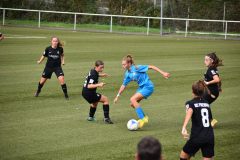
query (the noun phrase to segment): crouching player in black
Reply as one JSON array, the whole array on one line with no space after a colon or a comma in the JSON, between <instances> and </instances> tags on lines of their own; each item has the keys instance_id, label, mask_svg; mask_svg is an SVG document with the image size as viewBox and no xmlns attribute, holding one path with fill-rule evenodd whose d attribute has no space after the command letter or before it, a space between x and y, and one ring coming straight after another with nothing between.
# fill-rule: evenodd
<instances>
[{"instance_id":1,"label":"crouching player in black","mask_svg":"<svg viewBox=\"0 0 240 160\"><path fill-rule=\"evenodd\" d=\"M43 86L47 80L47 79L51 79L52 74L54 71L61 85L65 98L68 99L67 87L64 81L64 74L61 65L64 65L64 52L62 46L63 46L58 37L52 37L51 42L51 46L47 47L44 52L39 61L36 62L39 64L45 59L46 56L48 58L44 71L43 70L42 76L38 85L38 88L35 94L35 97L38 97L40 93Z\"/></svg>"},{"instance_id":2,"label":"crouching player in black","mask_svg":"<svg viewBox=\"0 0 240 160\"><path fill-rule=\"evenodd\" d=\"M101 60L97 60L95 63L95 68L90 70L90 71L87 77L86 78L82 91L82 95L86 101L90 104L90 107L89 116L87 120L90 121L95 121L95 119L94 115L96 111L97 106L99 102L103 103L104 118L104 122L108 124L113 124L109 116L109 101L107 97L96 92L96 91L98 87L102 87L106 84L102 82L99 83L98 80L99 77L105 77L109 76L105 73L99 73L102 72L104 68L104 64Z\"/></svg>"},{"instance_id":3,"label":"crouching player in black","mask_svg":"<svg viewBox=\"0 0 240 160\"><path fill-rule=\"evenodd\" d=\"M180 154L180 160L188 160L200 149L201 149L203 158L205 160L211 160L214 156L214 134L213 129L210 123L210 121L212 117L212 115L210 107L209 102L207 101L203 98L204 94L207 89L206 84L202 81L196 81L192 86L193 99L187 102L186 103L186 115L182 129L182 134L184 138L188 139L189 137L186 127L190 119L192 119L192 125L190 139L188 140Z\"/></svg>"},{"instance_id":4,"label":"crouching player in black","mask_svg":"<svg viewBox=\"0 0 240 160\"><path fill-rule=\"evenodd\" d=\"M210 93L205 92L204 97L209 103L209 104L213 103L218 97L221 90L221 81L217 67L223 65L221 59L219 59L215 53L215 52L211 53L210 53L205 56L204 62L207 68L208 68L205 74L204 75L204 81L208 88L210 92ZM211 120L211 125L214 126L217 122L216 118Z\"/></svg>"}]
</instances>

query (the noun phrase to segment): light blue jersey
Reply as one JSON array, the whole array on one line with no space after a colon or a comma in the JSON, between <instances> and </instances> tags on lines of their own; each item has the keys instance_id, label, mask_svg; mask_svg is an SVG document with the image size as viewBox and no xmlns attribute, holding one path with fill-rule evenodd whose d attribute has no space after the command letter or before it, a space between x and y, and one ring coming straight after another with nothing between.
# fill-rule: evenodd
<instances>
[{"instance_id":1,"label":"light blue jersey","mask_svg":"<svg viewBox=\"0 0 240 160\"><path fill-rule=\"evenodd\" d=\"M150 80L148 75L147 72L149 68L149 66L147 65L136 65L138 66L132 65L130 68L130 70L127 70L125 73L124 82L123 80L123 85L126 86L132 81L136 81L137 82L139 87L137 91L137 92L142 94L144 97L145 98L149 97L153 92L154 90L154 86L151 80Z\"/></svg>"}]
</instances>

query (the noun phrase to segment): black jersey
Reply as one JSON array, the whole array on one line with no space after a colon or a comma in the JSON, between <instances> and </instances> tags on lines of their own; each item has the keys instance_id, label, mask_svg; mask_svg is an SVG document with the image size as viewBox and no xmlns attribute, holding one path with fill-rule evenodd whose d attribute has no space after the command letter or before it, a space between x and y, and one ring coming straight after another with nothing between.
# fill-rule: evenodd
<instances>
[{"instance_id":1,"label":"black jersey","mask_svg":"<svg viewBox=\"0 0 240 160\"><path fill-rule=\"evenodd\" d=\"M207 83L208 82L213 80L213 76L218 75L219 77L218 71L216 67L209 67L207 71L204 75L204 79ZM215 95L215 96L219 95L219 90L218 83L216 83L208 85L208 89L210 90L211 94Z\"/></svg>"},{"instance_id":2,"label":"black jersey","mask_svg":"<svg viewBox=\"0 0 240 160\"><path fill-rule=\"evenodd\" d=\"M90 84L97 84L98 82L99 74L95 69L91 69L87 77L86 78L86 79L83 86L83 92L96 92L96 89L98 88L92 88L90 89L86 87Z\"/></svg>"},{"instance_id":3,"label":"black jersey","mask_svg":"<svg viewBox=\"0 0 240 160\"><path fill-rule=\"evenodd\" d=\"M192 119L192 123L191 134L190 139L194 139L198 141L202 141L203 142L209 139L214 137L213 129L211 125L212 114L211 111L209 103L205 100L201 98L195 98L191 100L186 102L186 108L192 108L193 112Z\"/></svg>"},{"instance_id":4,"label":"black jersey","mask_svg":"<svg viewBox=\"0 0 240 160\"><path fill-rule=\"evenodd\" d=\"M52 46L50 46L46 48L43 54L43 56L47 57L48 59L46 63L46 67L49 68L54 68L61 67L61 56L63 56L63 48L61 47L57 47L56 49L51 47Z\"/></svg>"}]
</instances>

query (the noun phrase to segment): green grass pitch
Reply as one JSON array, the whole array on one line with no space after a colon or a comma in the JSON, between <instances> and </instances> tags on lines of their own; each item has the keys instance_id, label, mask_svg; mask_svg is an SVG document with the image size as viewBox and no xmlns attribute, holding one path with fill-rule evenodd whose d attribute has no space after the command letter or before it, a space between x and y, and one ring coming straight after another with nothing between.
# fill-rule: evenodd
<instances>
[{"instance_id":1,"label":"green grass pitch","mask_svg":"<svg viewBox=\"0 0 240 160\"><path fill-rule=\"evenodd\" d=\"M1 30L8 38L0 42L0 159L17 160L46 160L50 159L69 160L133 160L136 149L136 145L141 138L148 135L152 135L160 140L163 146L163 155L165 159L172 160L178 159L179 153L185 143L180 133L185 113L184 103L191 98L191 85L195 80L202 79L206 69L203 62L204 56L207 52L214 51L224 60L225 66L219 68L223 84L223 92L218 99L212 106L213 115L219 121L218 126L214 129L216 142L215 149L215 160L230 159L235 160L240 159L240 82L240 41L179 38L162 37L154 36L125 35L115 34L79 32L9 27L1 27ZM153 71L147 72L155 85L155 91L150 98L142 102L142 106L149 118L150 123L141 130L133 132L127 130L126 125L127 121L132 118L137 118L134 111L129 105L129 99L138 87L132 82L120 98L119 104L113 104L113 100L123 80L123 71L121 67L121 58L129 52L134 56L136 64L150 64L155 65L171 73L172 77L168 81ZM80 95L85 76L98 58L105 62L105 72L111 76L104 80L107 84L104 88L97 90L110 98L111 115L114 125L107 125L102 122L103 114L101 105L99 105L96 114L97 122L93 123L86 122L89 106ZM49 44L51 35L59 36L66 44L64 48L66 64L63 68L70 97L69 101L65 100L55 75L47 82L38 98L33 97L35 91L46 61L40 65L36 63L44 50ZM194 159L202 159L199 151ZM30 36L47 38L25 38ZM190 124L187 129L190 133Z\"/></svg>"}]
</instances>

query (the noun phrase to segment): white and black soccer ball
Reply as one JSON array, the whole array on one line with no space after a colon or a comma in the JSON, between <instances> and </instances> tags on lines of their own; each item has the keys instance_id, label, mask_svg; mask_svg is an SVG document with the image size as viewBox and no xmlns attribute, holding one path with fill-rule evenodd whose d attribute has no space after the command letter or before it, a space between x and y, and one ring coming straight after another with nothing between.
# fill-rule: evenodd
<instances>
[{"instance_id":1,"label":"white and black soccer ball","mask_svg":"<svg viewBox=\"0 0 240 160\"><path fill-rule=\"evenodd\" d=\"M138 121L134 119L132 119L128 121L127 126L128 130L133 131L137 130L138 128Z\"/></svg>"}]
</instances>

